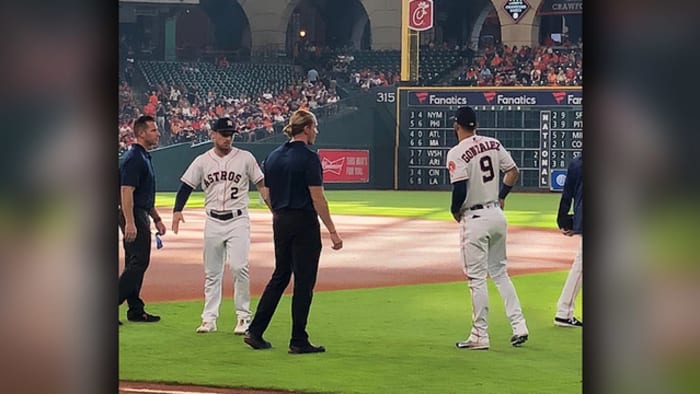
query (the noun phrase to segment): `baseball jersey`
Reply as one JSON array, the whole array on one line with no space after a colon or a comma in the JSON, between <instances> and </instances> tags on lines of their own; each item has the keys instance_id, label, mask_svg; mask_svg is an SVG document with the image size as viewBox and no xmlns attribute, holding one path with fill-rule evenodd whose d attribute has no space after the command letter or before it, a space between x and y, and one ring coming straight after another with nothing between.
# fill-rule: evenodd
<instances>
[{"instance_id":1,"label":"baseball jersey","mask_svg":"<svg viewBox=\"0 0 700 394\"><path fill-rule=\"evenodd\" d=\"M205 193L205 208L220 211L226 211L247 208L249 203L248 193L250 182L257 183L264 177L254 157L250 152L232 147L231 151L224 157L219 157L212 149L198 156L190 165L182 176L180 180L194 189L199 185Z\"/></svg>"},{"instance_id":2,"label":"baseball jersey","mask_svg":"<svg viewBox=\"0 0 700 394\"><path fill-rule=\"evenodd\" d=\"M477 135L464 139L457 145L449 150L447 157L447 166L450 176L450 182L454 183L464 180L469 180L469 185L465 201L462 205L462 209L476 205L497 201L500 186L499 173L507 171L516 166L512 158L499 141L493 138Z\"/></svg>"}]
</instances>

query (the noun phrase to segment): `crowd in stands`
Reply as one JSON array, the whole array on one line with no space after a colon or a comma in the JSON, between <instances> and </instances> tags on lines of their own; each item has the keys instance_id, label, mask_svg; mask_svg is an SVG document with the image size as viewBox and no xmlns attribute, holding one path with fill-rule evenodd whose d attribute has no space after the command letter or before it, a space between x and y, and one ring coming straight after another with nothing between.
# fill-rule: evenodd
<instances>
[{"instance_id":1,"label":"crowd in stands","mask_svg":"<svg viewBox=\"0 0 700 394\"><path fill-rule=\"evenodd\" d=\"M251 142L265 138L279 132L291 114L299 108L313 109L337 102L339 98L333 85L329 88L319 79L312 83L308 79L299 81L278 94L264 93L258 96L244 95L237 97L222 97L211 91L203 95L196 92L189 91L183 86L171 85L164 83L151 86L141 105L134 96L131 88L127 82L120 83L119 152L123 152L134 140L131 124L139 115L150 115L155 117L161 134L160 146L184 142L195 143L209 140L209 132L214 121L220 117L229 117L235 121L238 131L234 136L235 141Z\"/></svg>"},{"instance_id":2,"label":"crowd in stands","mask_svg":"<svg viewBox=\"0 0 700 394\"><path fill-rule=\"evenodd\" d=\"M328 55L328 68L333 75L342 80L348 80L350 86L365 91L378 86L389 86L398 83L401 79L400 72L401 54L400 50L364 51L358 51L350 48L323 51ZM461 64L462 59L471 58L472 52L466 45L462 45L452 42L444 42L440 44L431 41L420 48L420 84L430 85L435 81Z\"/></svg>"},{"instance_id":3,"label":"crowd in stands","mask_svg":"<svg viewBox=\"0 0 700 394\"><path fill-rule=\"evenodd\" d=\"M463 71L456 80L455 84L466 86L581 86L583 82L583 74L582 59L583 51L582 44L572 44L567 42L561 45L555 45L551 42L536 48L501 45L485 48L476 55L471 64L465 66Z\"/></svg>"},{"instance_id":4,"label":"crowd in stands","mask_svg":"<svg viewBox=\"0 0 700 394\"><path fill-rule=\"evenodd\" d=\"M363 56L363 51L354 51L349 48L335 49L310 46L303 49L312 66L306 75L279 92L262 93L257 95L244 94L234 97L227 97L212 91L188 90L183 84L160 82L146 87L147 93L135 96L132 84L134 68L133 62L126 62L120 75L123 79L119 87L119 151L123 153L134 140L131 125L137 117L144 114L154 116L161 132L161 146L184 142L196 143L209 140L210 125L218 118L227 116L235 121L238 132L233 136L236 141L252 142L279 133L292 112L300 108L314 109L336 103L339 99L334 81L329 76L340 77L352 86L365 90L378 86L390 86L400 81L398 66L393 59L394 53L381 55L392 59L376 66L367 66L366 59L357 62L354 56ZM499 44L488 46L475 53L462 47L445 44L428 46L427 51L444 51L465 60L462 70L452 84L467 86L580 86L583 82L582 56L583 47L581 42L575 44L567 42L560 44L548 42L536 48L503 45ZM230 64L225 57L215 59L215 64L220 67ZM453 73L461 69L452 67Z\"/></svg>"}]
</instances>

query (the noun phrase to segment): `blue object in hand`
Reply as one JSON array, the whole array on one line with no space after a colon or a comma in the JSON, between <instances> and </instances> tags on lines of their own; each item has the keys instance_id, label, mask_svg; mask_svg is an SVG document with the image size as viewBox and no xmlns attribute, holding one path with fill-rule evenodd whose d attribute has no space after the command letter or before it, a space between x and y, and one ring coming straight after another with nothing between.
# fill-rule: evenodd
<instances>
[{"instance_id":1,"label":"blue object in hand","mask_svg":"<svg viewBox=\"0 0 700 394\"><path fill-rule=\"evenodd\" d=\"M163 245L162 241L160 237L160 233L156 233L155 235L156 247L157 249L161 249L163 246Z\"/></svg>"}]
</instances>

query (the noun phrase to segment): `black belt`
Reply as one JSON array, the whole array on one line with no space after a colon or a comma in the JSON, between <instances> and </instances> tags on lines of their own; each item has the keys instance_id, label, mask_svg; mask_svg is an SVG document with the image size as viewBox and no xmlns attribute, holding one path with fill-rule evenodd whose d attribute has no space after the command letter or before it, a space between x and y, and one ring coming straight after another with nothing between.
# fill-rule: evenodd
<instances>
[{"instance_id":1,"label":"black belt","mask_svg":"<svg viewBox=\"0 0 700 394\"><path fill-rule=\"evenodd\" d=\"M493 207L497 205L499 203L495 202L488 202L490 203L482 204L476 204L466 209L469 210L476 210L483 209L489 207Z\"/></svg>"},{"instance_id":2,"label":"black belt","mask_svg":"<svg viewBox=\"0 0 700 394\"><path fill-rule=\"evenodd\" d=\"M238 209L237 211L223 214L219 214L212 211L208 211L208 215L213 218L224 221L233 219L234 217L241 216L242 214L242 210Z\"/></svg>"}]
</instances>

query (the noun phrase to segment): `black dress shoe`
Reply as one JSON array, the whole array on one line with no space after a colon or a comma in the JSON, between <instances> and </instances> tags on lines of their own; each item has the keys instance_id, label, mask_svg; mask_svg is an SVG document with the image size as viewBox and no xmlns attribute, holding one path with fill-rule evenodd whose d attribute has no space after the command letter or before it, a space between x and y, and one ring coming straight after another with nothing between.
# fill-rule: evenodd
<instances>
[{"instance_id":1,"label":"black dress shoe","mask_svg":"<svg viewBox=\"0 0 700 394\"><path fill-rule=\"evenodd\" d=\"M138 315L129 316L127 317L129 321L134 322L143 322L148 323L159 322L161 318L158 316L149 314L149 313L144 312Z\"/></svg>"},{"instance_id":2,"label":"black dress shoe","mask_svg":"<svg viewBox=\"0 0 700 394\"><path fill-rule=\"evenodd\" d=\"M292 346L290 345L288 353L293 354L319 353L325 352L326 350L324 346L315 346L310 343L302 346Z\"/></svg>"},{"instance_id":3,"label":"black dress shoe","mask_svg":"<svg viewBox=\"0 0 700 394\"><path fill-rule=\"evenodd\" d=\"M270 349L272 347L271 343L265 340L260 336L251 335L250 333L246 333L244 339L244 343L248 344L251 347L256 350Z\"/></svg>"}]
</instances>

